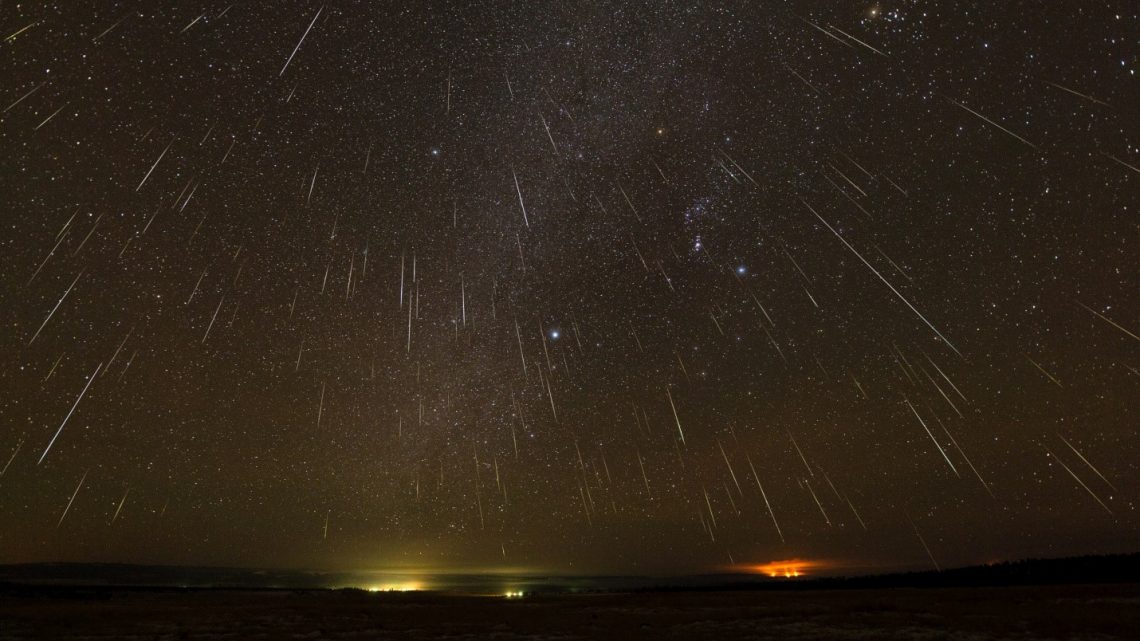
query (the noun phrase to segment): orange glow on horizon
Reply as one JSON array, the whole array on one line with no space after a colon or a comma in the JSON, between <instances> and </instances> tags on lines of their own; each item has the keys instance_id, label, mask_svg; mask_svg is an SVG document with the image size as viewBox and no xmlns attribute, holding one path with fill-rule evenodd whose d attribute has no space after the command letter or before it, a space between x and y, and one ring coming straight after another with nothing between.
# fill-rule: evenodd
<instances>
[{"instance_id":1,"label":"orange glow on horizon","mask_svg":"<svg viewBox=\"0 0 1140 641\"><path fill-rule=\"evenodd\" d=\"M412 592L424 589L422 585L418 583L395 583L393 584L383 584L370 586L364 589L370 592Z\"/></svg>"},{"instance_id":2,"label":"orange glow on horizon","mask_svg":"<svg viewBox=\"0 0 1140 641\"><path fill-rule=\"evenodd\" d=\"M765 564L747 566L750 571L762 573L772 578L795 578L807 575L830 566L831 565L821 560L789 559L769 562Z\"/></svg>"}]
</instances>

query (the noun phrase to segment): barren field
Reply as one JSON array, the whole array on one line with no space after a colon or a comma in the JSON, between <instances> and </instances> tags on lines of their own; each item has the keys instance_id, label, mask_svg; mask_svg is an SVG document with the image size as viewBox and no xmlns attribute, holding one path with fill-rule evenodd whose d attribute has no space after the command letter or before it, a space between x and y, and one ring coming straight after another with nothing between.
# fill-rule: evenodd
<instances>
[{"instance_id":1,"label":"barren field","mask_svg":"<svg viewBox=\"0 0 1140 641\"><path fill-rule=\"evenodd\" d=\"M1134 585L968 589L909 589L810 591L678 592L544 596L516 598L322 591L178 591L84 590L5 594L0 602L0 639L160 639L164 640L337 639L723 639L949 639L964 640L997 639L1133 639L1140 626L1140 589Z\"/></svg>"}]
</instances>

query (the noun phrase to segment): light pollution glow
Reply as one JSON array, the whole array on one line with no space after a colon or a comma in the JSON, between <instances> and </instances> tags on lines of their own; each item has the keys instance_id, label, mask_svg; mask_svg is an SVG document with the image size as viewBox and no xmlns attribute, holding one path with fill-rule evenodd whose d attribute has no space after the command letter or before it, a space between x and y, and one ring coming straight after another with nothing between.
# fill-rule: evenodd
<instances>
[{"instance_id":1,"label":"light pollution glow","mask_svg":"<svg viewBox=\"0 0 1140 641\"><path fill-rule=\"evenodd\" d=\"M399 583L397 584L387 584L373 585L366 588L368 592L410 592L423 590L425 588L419 583Z\"/></svg>"},{"instance_id":2,"label":"light pollution glow","mask_svg":"<svg viewBox=\"0 0 1140 641\"><path fill-rule=\"evenodd\" d=\"M405 582L403 583L387 583L370 585L364 588L366 591L374 593L389 592L415 592L429 590L430 588L424 582ZM517 589L510 589L501 593L501 596L510 599L521 598L525 596L527 592Z\"/></svg>"},{"instance_id":3,"label":"light pollution glow","mask_svg":"<svg viewBox=\"0 0 1140 641\"><path fill-rule=\"evenodd\" d=\"M822 560L809 560L794 558L793 559L774 561L764 564L748 566L749 571L762 573L770 577L797 578L835 567L835 565Z\"/></svg>"}]
</instances>

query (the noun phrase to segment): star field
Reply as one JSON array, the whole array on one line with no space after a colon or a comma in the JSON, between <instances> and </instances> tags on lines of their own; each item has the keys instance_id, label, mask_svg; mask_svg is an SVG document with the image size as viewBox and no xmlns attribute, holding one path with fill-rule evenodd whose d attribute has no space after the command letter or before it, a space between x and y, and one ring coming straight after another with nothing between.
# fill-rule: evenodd
<instances>
[{"instance_id":1,"label":"star field","mask_svg":"<svg viewBox=\"0 0 1140 641\"><path fill-rule=\"evenodd\" d=\"M200 3L102 2L3 4L0 103L0 320L0 562L97 561L265 567L656 573L708 572L800 557L828 570L943 567L1003 559L1134 550L1139 530L1136 426L1140 383L1137 210L1140 200L1136 7L1126 2L965 6L950 2L594 3Z\"/></svg>"}]
</instances>

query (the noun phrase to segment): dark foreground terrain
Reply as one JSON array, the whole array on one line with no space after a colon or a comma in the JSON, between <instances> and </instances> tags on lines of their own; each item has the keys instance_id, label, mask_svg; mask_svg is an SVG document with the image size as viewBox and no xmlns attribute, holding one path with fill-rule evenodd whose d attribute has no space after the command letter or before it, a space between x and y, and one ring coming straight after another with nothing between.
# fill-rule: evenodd
<instances>
[{"instance_id":1,"label":"dark foreground terrain","mask_svg":"<svg viewBox=\"0 0 1140 641\"><path fill-rule=\"evenodd\" d=\"M831 639L1019 639L1135 639L1140 627L1140 584L1034 587L708 592L679 592L544 596L515 598L325 591L39 590L35 593L6 592L0 600L0 639L236 639L681 639Z\"/></svg>"}]
</instances>

